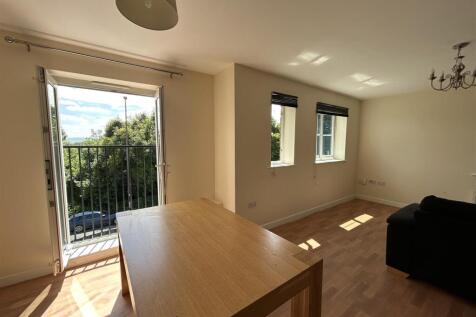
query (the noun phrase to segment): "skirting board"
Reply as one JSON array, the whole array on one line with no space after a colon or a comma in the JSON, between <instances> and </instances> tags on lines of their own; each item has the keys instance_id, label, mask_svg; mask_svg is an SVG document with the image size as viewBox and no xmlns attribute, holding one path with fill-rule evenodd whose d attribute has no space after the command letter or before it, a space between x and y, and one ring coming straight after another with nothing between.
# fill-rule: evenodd
<instances>
[{"instance_id":1,"label":"skirting board","mask_svg":"<svg viewBox=\"0 0 476 317\"><path fill-rule=\"evenodd\" d=\"M325 203L305 210L299 211L288 216L266 223L261 226L267 229L270 229L291 222L292 222L310 215L319 211L321 211L332 207L355 199L355 195L349 195L336 200Z\"/></svg>"},{"instance_id":2,"label":"skirting board","mask_svg":"<svg viewBox=\"0 0 476 317\"><path fill-rule=\"evenodd\" d=\"M356 194L356 198L369 201L378 203L395 207L401 208L408 205L409 203L402 202L389 200L384 199L373 196L366 195L362 194Z\"/></svg>"},{"instance_id":3,"label":"skirting board","mask_svg":"<svg viewBox=\"0 0 476 317\"><path fill-rule=\"evenodd\" d=\"M3 287L19 283L25 281L44 276L53 274L53 268L49 266L45 266L47 267L43 267L35 269L9 275L2 277L0 277L0 287Z\"/></svg>"}]
</instances>

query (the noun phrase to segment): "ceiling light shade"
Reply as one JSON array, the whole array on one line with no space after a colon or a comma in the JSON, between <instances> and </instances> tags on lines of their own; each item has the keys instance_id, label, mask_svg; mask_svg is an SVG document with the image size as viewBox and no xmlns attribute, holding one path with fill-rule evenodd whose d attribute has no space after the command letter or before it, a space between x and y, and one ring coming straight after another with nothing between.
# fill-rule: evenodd
<instances>
[{"instance_id":1,"label":"ceiling light shade","mask_svg":"<svg viewBox=\"0 0 476 317\"><path fill-rule=\"evenodd\" d=\"M116 0L116 5L119 11L129 20L135 24L148 29L155 30L167 30L172 28L178 23L178 14L175 0Z\"/></svg>"}]
</instances>

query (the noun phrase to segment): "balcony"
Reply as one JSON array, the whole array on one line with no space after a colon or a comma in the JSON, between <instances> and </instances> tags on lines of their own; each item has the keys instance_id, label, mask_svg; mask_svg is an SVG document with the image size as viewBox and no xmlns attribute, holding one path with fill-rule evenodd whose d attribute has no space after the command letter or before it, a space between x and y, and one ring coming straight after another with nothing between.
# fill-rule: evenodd
<instances>
[{"instance_id":1,"label":"balcony","mask_svg":"<svg viewBox=\"0 0 476 317\"><path fill-rule=\"evenodd\" d=\"M65 178L64 184L68 209L66 220L69 233L69 243L76 245L90 243L99 239L115 238L117 234L116 219L116 213L127 210L157 206L159 202L156 145L82 145L63 145L63 151Z\"/></svg>"}]
</instances>

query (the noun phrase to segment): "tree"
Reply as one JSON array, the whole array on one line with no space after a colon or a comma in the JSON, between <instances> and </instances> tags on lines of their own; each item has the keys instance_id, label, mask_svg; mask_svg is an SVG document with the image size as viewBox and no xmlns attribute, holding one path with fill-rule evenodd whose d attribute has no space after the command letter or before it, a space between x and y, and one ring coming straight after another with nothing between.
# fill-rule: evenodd
<instances>
[{"instance_id":1,"label":"tree","mask_svg":"<svg viewBox=\"0 0 476 317\"><path fill-rule=\"evenodd\" d=\"M135 116L128 122L127 131L130 146L126 147L126 129L125 122L118 118L111 119L106 125L104 132L97 130L91 132L91 136L79 144L69 144L65 141L64 154L66 185L68 193L69 214L71 215L77 212L92 210L100 210L106 213L112 213L128 209L127 185L130 184L133 208L142 208L149 206L156 205L158 201L155 140L155 116L142 113ZM129 159L129 169L127 169L127 155Z\"/></svg>"},{"instance_id":2,"label":"tree","mask_svg":"<svg viewBox=\"0 0 476 317\"><path fill-rule=\"evenodd\" d=\"M279 161L280 159L280 142L281 136L280 125L275 121L277 120L272 119L271 122L271 161Z\"/></svg>"}]
</instances>

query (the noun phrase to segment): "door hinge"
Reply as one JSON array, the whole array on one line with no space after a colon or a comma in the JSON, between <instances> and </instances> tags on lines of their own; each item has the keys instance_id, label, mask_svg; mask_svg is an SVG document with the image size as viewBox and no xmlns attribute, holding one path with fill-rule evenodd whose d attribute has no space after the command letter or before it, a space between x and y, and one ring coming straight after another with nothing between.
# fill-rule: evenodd
<instances>
[{"instance_id":1,"label":"door hinge","mask_svg":"<svg viewBox=\"0 0 476 317\"><path fill-rule=\"evenodd\" d=\"M45 74L44 69L40 68L38 72L38 81L42 82L40 83L45 83Z\"/></svg>"}]
</instances>

